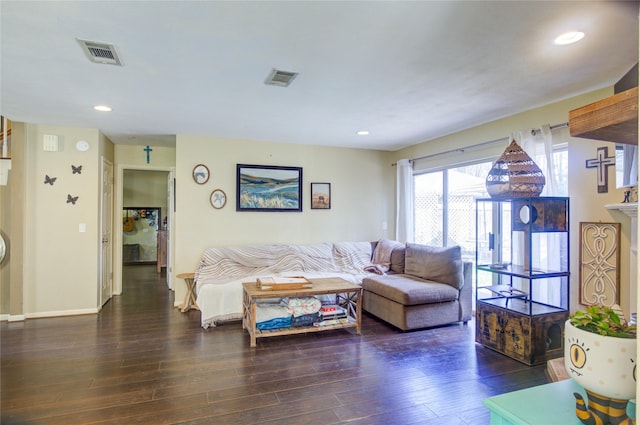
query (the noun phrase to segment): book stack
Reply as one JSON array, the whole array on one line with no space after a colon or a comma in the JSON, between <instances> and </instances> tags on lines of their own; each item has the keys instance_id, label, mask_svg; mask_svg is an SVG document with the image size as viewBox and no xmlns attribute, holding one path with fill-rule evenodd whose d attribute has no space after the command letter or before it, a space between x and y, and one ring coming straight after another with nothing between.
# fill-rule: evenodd
<instances>
[{"instance_id":1,"label":"book stack","mask_svg":"<svg viewBox=\"0 0 640 425\"><path fill-rule=\"evenodd\" d=\"M347 309L337 305L323 305L319 311L319 315L320 321L313 324L316 326L324 326L347 323L348 319Z\"/></svg>"}]
</instances>

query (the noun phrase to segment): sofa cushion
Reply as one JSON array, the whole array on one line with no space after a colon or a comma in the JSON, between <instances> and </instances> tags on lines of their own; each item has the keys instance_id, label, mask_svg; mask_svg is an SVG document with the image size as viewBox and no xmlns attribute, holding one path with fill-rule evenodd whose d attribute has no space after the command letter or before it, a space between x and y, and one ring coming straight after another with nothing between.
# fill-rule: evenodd
<instances>
[{"instance_id":1,"label":"sofa cushion","mask_svg":"<svg viewBox=\"0 0 640 425\"><path fill-rule=\"evenodd\" d=\"M451 286L446 284L423 280L406 274L396 274L392 275L388 275L367 277L363 279L362 287L366 291L372 292L403 305L416 305L454 301L458 299L459 292Z\"/></svg>"},{"instance_id":2,"label":"sofa cushion","mask_svg":"<svg viewBox=\"0 0 640 425\"><path fill-rule=\"evenodd\" d=\"M459 246L447 247L437 247L407 243L405 254L405 273L419 277L423 279L447 284L457 289L461 289L464 285L463 272L463 266L461 256L461 249Z\"/></svg>"},{"instance_id":3,"label":"sofa cushion","mask_svg":"<svg viewBox=\"0 0 640 425\"><path fill-rule=\"evenodd\" d=\"M405 254L406 246L402 244L402 247L395 248L392 252L391 257L390 272L403 274L405 271Z\"/></svg>"}]
</instances>

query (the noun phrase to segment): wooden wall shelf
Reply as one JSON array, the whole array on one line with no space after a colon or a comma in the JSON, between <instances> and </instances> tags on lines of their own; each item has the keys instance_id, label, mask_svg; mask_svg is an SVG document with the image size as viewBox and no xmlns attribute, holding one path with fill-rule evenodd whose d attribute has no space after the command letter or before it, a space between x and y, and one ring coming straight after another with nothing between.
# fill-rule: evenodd
<instances>
[{"instance_id":1,"label":"wooden wall shelf","mask_svg":"<svg viewBox=\"0 0 640 425\"><path fill-rule=\"evenodd\" d=\"M638 86L569 112L569 126L571 136L628 144L638 145Z\"/></svg>"}]
</instances>

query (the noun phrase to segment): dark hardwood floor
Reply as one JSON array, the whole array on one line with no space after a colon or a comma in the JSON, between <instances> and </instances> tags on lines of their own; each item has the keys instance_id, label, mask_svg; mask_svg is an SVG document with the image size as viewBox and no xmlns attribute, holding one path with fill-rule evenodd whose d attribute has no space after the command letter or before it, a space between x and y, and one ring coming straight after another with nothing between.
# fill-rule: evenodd
<instances>
[{"instance_id":1,"label":"dark hardwood floor","mask_svg":"<svg viewBox=\"0 0 640 425\"><path fill-rule=\"evenodd\" d=\"M426 424L489 424L489 411L481 404L485 397L549 382L544 365L528 367L474 343L474 322L411 332L402 332L366 314L363 319L363 334L359 336L345 330L260 339L257 348L249 349L249 339L238 322L231 322L209 330L200 329L198 311L181 313L173 307L173 294L151 266L126 266L123 294L112 299L98 315L37 319L1 324L1 423L61 425L88 424Z\"/></svg>"}]
</instances>

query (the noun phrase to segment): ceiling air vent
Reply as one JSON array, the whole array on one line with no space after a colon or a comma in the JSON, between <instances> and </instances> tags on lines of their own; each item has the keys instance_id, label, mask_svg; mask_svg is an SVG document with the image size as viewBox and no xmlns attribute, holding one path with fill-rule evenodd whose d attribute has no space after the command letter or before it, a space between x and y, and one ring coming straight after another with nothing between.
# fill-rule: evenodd
<instances>
[{"instance_id":1,"label":"ceiling air vent","mask_svg":"<svg viewBox=\"0 0 640 425\"><path fill-rule=\"evenodd\" d=\"M120 59L118 56L114 45L85 40L77 39L88 58L94 63L107 64L122 66Z\"/></svg>"},{"instance_id":2,"label":"ceiling air vent","mask_svg":"<svg viewBox=\"0 0 640 425\"><path fill-rule=\"evenodd\" d=\"M298 74L298 73L294 72L272 69L272 70L265 81L265 84L279 86L283 87L287 87Z\"/></svg>"}]
</instances>

